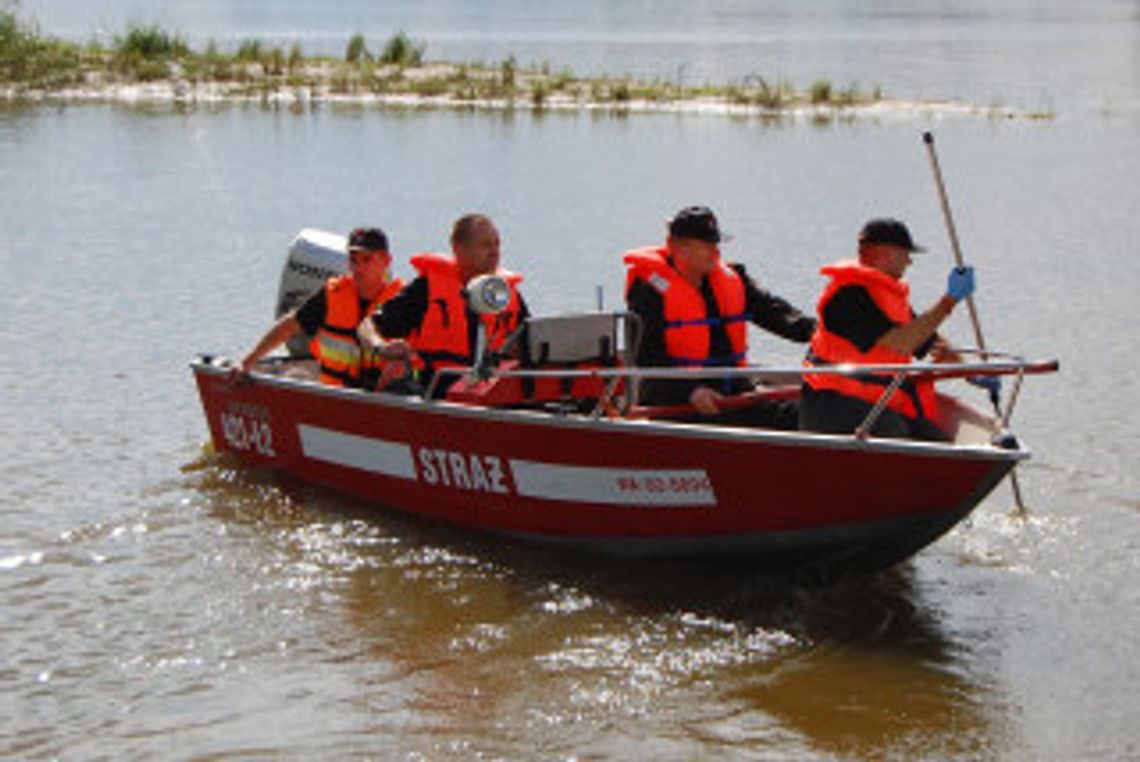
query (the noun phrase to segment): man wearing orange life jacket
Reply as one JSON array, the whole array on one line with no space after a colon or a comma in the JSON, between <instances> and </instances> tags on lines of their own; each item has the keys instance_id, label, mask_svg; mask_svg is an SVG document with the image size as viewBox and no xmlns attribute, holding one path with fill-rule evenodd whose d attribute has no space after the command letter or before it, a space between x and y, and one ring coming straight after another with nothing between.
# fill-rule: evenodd
<instances>
[{"instance_id":1,"label":"man wearing orange life jacket","mask_svg":"<svg viewBox=\"0 0 1140 762\"><path fill-rule=\"evenodd\" d=\"M246 375L260 359L301 330L313 336L310 346L319 364L321 382L333 386L372 387L383 370L385 376L402 373L403 369L397 361L389 369L380 357L364 357L356 338L356 329L361 320L379 305L396 295L403 286L402 281L391 277L388 270L391 261L386 234L378 228L357 228L350 233L347 244L350 274L331 278L297 309L282 316L243 359L236 370L235 379Z\"/></svg>"},{"instance_id":2,"label":"man wearing orange life jacket","mask_svg":"<svg viewBox=\"0 0 1140 762\"><path fill-rule=\"evenodd\" d=\"M440 368L469 366L473 362L479 324L486 328L488 347L493 351L501 350L529 313L517 287L522 276L500 269L500 236L491 219L482 214L468 214L455 221L450 238L452 255L429 253L415 255L410 261L420 274L399 294L361 324L358 333L362 344L387 357L398 357L408 361L416 368L419 381L426 386ZM493 273L503 276L510 286L511 298L506 309L495 315L476 315L470 310L464 292L465 285L475 277ZM438 387L441 395L459 375L448 375Z\"/></svg>"},{"instance_id":3,"label":"man wearing orange life jacket","mask_svg":"<svg viewBox=\"0 0 1140 762\"><path fill-rule=\"evenodd\" d=\"M722 238L715 215L706 207L683 208L669 223L666 246L629 251L623 258L627 266L626 299L629 309L641 318L642 334L636 361L640 367L732 367L746 364L748 321L790 341L807 342L815 328L815 320L805 316L786 301L756 286L741 264L723 264L719 247ZM740 410L721 410L724 398L753 388L746 379L691 379L645 380L641 386L641 403L651 405L691 405L697 413L690 419L703 422L795 429L799 420L794 405L760 404Z\"/></svg>"},{"instance_id":4,"label":"man wearing orange life jacket","mask_svg":"<svg viewBox=\"0 0 1140 762\"><path fill-rule=\"evenodd\" d=\"M811 366L846 363L859 364L902 364L930 353L938 361L956 361L958 357L935 332L957 303L974 291L973 269L953 269L949 275L947 291L928 311L916 316L910 306L908 285L902 279L914 252L921 252L903 223L890 218L869 220L859 235L859 261L844 261L821 269L830 280L818 303L819 322L805 364ZM829 433L854 433L893 378L890 374L868 374L859 376L805 375L800 429ZM948 438L940 426L932 381L905 382L892 396L871 434L878 436L944 441Z\"/></svg>"}]
</instances>

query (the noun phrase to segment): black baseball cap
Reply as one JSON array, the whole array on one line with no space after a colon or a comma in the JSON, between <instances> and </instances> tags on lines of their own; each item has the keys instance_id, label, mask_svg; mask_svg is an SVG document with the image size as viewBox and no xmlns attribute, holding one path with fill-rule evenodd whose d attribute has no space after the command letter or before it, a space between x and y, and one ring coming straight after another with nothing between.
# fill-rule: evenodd
<instances>
[{"instance_id":1,"label":"black baseball cap","mask_svg":"<svg viewBox=\"0 0 1140 762\"><path fill-rule=\"evenodd\" d=\"M859 245L888 245L901 247L913 252L925 252L925 248L915 244L906 225L897 219L889 218L877 218L866 222L859 235Z\"/></svg>"},{"instance_id":2,"label":"black baseball cap","mask_svg":"<svg viewBox=\"0 0 1140 762\"><path fill-rule=\"evenodd\" d=\"M715 214L706 206L690 206L679 211L668 224L669 235L674 238L690 238L712 243L719 243L730 239L730 237L721 233Z\"/></svg>"},{"instance_id":3,"label":"black baseball cap","mask_svg":"<svg viewBox=\"0 0 1140 762\"><path fill-rule=\"evenodd\" d=\"M372 227L370 228L357 228L351 231L348 237L348 244L347 248L349 252L358 250L369 251L388 251L388 240L386 235L380 228Z\"/></svg>"}]
</instances>

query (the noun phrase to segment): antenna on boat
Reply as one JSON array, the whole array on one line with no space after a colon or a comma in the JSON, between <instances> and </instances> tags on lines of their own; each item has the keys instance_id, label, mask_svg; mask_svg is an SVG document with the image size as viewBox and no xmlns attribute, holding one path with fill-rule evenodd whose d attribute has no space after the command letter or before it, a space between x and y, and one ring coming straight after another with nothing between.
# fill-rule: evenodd
<instances>
[{"instance_id":1,"label":"antenna on boat","mask_svg":"<svg viewBox=\"0 0 1140 762\"><path fill-rule=\"evenodd\" d=\"M601 284L595 285L597 312L604 312L604 288Z\"/></svg>"}]
</instances>

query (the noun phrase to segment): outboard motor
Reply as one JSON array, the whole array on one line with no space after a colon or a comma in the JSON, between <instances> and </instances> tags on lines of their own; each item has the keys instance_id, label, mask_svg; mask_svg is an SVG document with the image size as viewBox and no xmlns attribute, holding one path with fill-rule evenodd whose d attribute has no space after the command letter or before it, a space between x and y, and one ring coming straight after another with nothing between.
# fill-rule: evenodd
<instances>
[{"instance_id":1,"label":"outboard motor","mask_svg":"<svg viewBox=\"0 0 1140 762\"><path fill-rule=\"evenodd\" d=\"M310 295L323 286L328 278L346 273L349 269L346 251L346 238L341 235L313 229L303 229L290 244L287 260L282 272L276 306L275 318L299 307ZM293 356L308 356L311 336L300 331L288 341L288 351Z\"/></svg>"}]
</instances>

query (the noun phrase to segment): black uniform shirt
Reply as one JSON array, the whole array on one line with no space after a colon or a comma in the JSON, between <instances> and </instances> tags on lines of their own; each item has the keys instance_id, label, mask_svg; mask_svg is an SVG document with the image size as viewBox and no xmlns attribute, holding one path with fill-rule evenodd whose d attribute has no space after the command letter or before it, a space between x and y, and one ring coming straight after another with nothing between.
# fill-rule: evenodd
<instances>
[{"instance_id":1,"label":"black uniform shirt","mask_svg":"<svg viewBox=\"0 0 1140 762\"><path fill-rule=\"evenodd\" d=\"M756 286L742 264L731 264L732 269L742 278L745 289L745 310L754 324L786 339L802 343L809 341L815 329L816 319L804 315L784 299ZM626 297L628 308L642 319L642 334L637 357L637 365L647 367L667 367L671 365L666 349L665 334L664 300L657 289L642 279L635 279ZM641 402L652 405L686 404L693 389L701 385L713 386L723 393L736 393L749 387L748 381L739 379L720 385L715 380L693 381L680 379L646 381L642 385ZM710 356L729 357L734 353L724 323L710 324ZM710 282L706 276L701 285L701 292L709 318L721 316Z\"/></svg>"},{"instance_id":2,"label":"black uniform shirt","mask_svg":"<svg viewBox=\"0 0 1140 762\"><path fill-rule=\"evenodd\" d=\"M863 285L848 285L840 288L828 302L823 311L823 323L827 330L851 342L862 352L867 352L888 332L898 325L879 308ZM915 350L915 356L920 358L926 355L937 339L937 335L933 335Z\"/></svg>"},{"instance_id":3,"label":"black uniform shirt","mask_svg":"<svg viewBox=\"0 0 1140 762\"><path fill-rule=\"evenodd\" d=\"M394 297L382 305L379 310L372 315L373 324L385 339L407 338L421 326L428 309L428 281L422 274L406 286ZM467 319L469 350L473 352L476 342L477 329L479 322L476 316L469 308L465 308ZM529 310L521 294L519 294L520 322L530 316Z\"/></svg>"},{"instance_id":4,"label":"black uniform shirt","mask_svg":"<svg viewBox=\"0 0 1140 762\"><path fill-rule=\"evenodd\" d=\"M427 278L421 275L406 286L394 297L383 304L371 317L376 328L385 339L407 338L415 331L419 329L429 308L429 292ZM473 355L477 341L477 334L479 319L469 308L465 306L467 320L468 352ZM519 325L529 316L529 310L521 294L519 294ZM425 376L420 380L426 384L430 377Z\"/></svg>"},{"instance_id":5,"label":"black uniform shirt","mask_svg":"<svg viewBox=\"0 0 1140 762\"><path fill-rule=\"evenodd\" d=\"M295 316L302 329L307 333L311 335L315 334L325 322L328 312L327 289L323 286L308 298L297 310ZM370 305L369 300L363 299L360 302L360 315L366 315Z\"/></svg>"}]
</instances>

